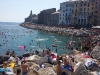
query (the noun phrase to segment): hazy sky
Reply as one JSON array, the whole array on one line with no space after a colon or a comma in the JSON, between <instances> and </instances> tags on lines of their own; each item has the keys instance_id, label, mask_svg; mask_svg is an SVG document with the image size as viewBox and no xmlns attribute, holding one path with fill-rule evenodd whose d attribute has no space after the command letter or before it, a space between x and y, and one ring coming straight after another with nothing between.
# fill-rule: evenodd
<instances>
[{"instance_id":1,"label":"hazy sky","mask_svg":"<svg viewBox=\"0 0 100 75\"><path fill-rule=\"evenodd\" d=\"M56 8L58 10L60 7L60 3L67 1L68 0L0 0L0 21L3 22L23 22L25 18L26 17L30 14L30 10L32 10L34 14L37 14L41 11L45 9L54 8Z\"/></svg>"}]
</instances>

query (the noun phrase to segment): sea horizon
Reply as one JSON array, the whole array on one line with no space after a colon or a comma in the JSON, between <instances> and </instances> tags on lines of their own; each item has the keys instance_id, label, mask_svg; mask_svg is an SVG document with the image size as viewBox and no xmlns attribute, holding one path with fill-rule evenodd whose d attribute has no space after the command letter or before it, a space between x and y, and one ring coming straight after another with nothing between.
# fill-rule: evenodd
<instances>
[{"instance_id":1,"label":"sea horizon","mask_svg":"<svg viewBox=\"0 0 100 75\"><path fill-rule=\"evenodd\" d=\"M0 23L23 23L21 22L11 22L7 21L9 22L5 21L0 21Z\"/></svg>"}]
</instances>

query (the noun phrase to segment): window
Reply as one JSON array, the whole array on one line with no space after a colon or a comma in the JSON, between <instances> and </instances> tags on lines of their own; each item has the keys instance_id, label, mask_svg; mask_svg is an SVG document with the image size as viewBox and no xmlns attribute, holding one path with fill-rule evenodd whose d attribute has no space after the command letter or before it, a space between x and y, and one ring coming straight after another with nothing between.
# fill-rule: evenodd
<instances>
[{"instance_id":1,"label":"window","mask_svg":"<svg viewBox=\"0 0 100 75\"><path fill-rule=\"evenodd\" d=\"M77 8L77 3L76 6Z\"/></svg>"},{"instance_id":2,"label":"window","mask_svg":"<svg viewBox=\"0 0 100 75\"><path fill-rule=\"evenodd\" d=\"M83 5L86 6L86 4Z\"/></svg>"},{"instance_id":3,"label":"window","mask_svg":"<svg viewBox=\"0 0 100 75\"><path fill-rule=\"evenodd\" d=\"M93 11L93 6L92 9Z\"/></svg>"},{"instance_id":4,"label":"window","mask_svg":"<svg viewBox=\"0 0 100 75\"><path fill-rule=\"evenodd\" d=\"M82 4L81 5L82 7Z\"/></svg>"},{"instance_id":5,"label":"window","mask_svg":"<svg viewBox=\"0 0 100 75\"><path fill-rule=\"evenodd\" d=\"M65 10L62 11L65 12Z\"/></svg>"},{"instance_id":6,"label":"window","mask_svg":"<svg viewBox=\"0 0 100 75\"><path fill-rule=\"evenodd\" d=\"M78 19L78 23L80 23L80 19Z\"/></svg>"},{"instance_id":7,"label":"window","mask_svg":"<svg viewBox=\"0 0 100 75\"><path fill-rule=\"evenodd\" d=\"M65 10L68 11L68 9Z\"/></svg>"},{"instance_id":8,"label":"window","mask_svg":"<svg viewBox=\"0 0 100 75\"><path fill-rule=\"evenodd\" d=\"M89 7L88 10L89 12Z\"/></svg>"},{"instance_id":9,"label":"window","mask_svg":"<svg viewBox=\"0 0 100 75\"><path fill-rule=\"evenodd\" d=\"M93 15L93 12L92 13Z\"/></svg>"},{"instance_id":10,"label":"window","mask_svg":"<svg viewBox=\"0 0 100 75\"><path fill-rule=\"evenodd\" d=\"M81 22L83 22L83 19L81 19Z\"/></svg>"},{"instance_id":11,"label":"window","mask_svg":"<svg viewBox=\"0 0 100 75\"><path fill-rule=\"evenodd\" d=\"M84 14L84 18L86 18L86 16Z\"/></svg>"},{"instance_id":12,"label":"window","mask_svg":"<svg viewBox=\"0 0 100 75\"><path fill-rule=\"evenodd\" d=\"M77 13L77 8L76 11Z\"/></svg>"},{"instance_id":13,"label":"window","mask_svg":"<svg viewBox=\"0 0 100 75\"><path fill-rule=\"evenodd\" d=\"M97 6L94 8L97 9Z\"/></svg>"},{"instance_id":14,"label":"window","mask_svg":"<svg viewBox=\"0 0 100 75\"><path fill-rule=\"evenodd\" d=\"M65 6L68 7L68 5Z\"/></svg>"},{"instance_id":15,"label":"window","mask_svg":"<svg viewBox=\"0 0 100 75\"><path fill-rule=\"evenodd\" d=\"M88 6L89 8L89 3Z\"/></svg>"},{"instance_id":16,"label":"window","mask_svg":"<svg viewBox=\"0 0 100 75\"><path fill-rule=\"evenodd\" d=\"M94 16L97 18L97 15Z\"/></svg>"},{"instance_id":17,"label":"window","mask_svg":"<svg viewBox=\"0 0 100 75\"><path fill-rule=\"evenodd\" d=\"M94 3L92 3L92 6L94 6Z\"/></svg>"},{"instance_id":18,"label":"window","mask_svg":"<svg viewBox=\"0 0 100 75\"><path fill-rule=\"evenodd\" d=\"M64 17L64 14L63 15Z\"/></svg>"},{"instance_id":19,"label":"window","mask_svg":"<svg viewBox=\"0 0 100 75\"><path fill-rule=\"evenodd\" d=\"M77 16L77 14L74 15Z\"/></svg>"},{"instance_id":20,"label":"window","mask_svg":"<svg viewBox=\"0 0 100 75\"><path fill-rule=\"evenodd\" d=\"M84 9L85 11L85 8Z\"/></svg>"},{"instance_id":21,"label":"window","mask_svg":"<svg viewBox=\"0 0 100 75\"><path fill-rule=\"evenodd\" d=\"M97 2L96 3L97 5Z\"/></svg>"},{"instance_id":22,"label":"window","mask_svg":"<svg viewBox=\"0 0 100 75\"><path fill-rule=\"evenodd\" d=\"M89 15L89 12L86 13Z\"/></svg>"},{"instance_id":23,"label":"window","mask_svg":"<svg viewBox=\"0 0 100 75\"><path fill-rule=\"evenodd\" d=\"M77 16L76 19L77 21Z\"/></svg>"},{"instance_id":24,"label":"window","mask_svg":"<svg viewBox=\"0 0 100 75\"><path fill-rule=\"evenodd\" d=\"M84 19L84 24L86 24L86 19Z\"/></svg>"},{"instance_id":25,"label":"window","mask_svg":"<svg viewBox=\"0 0 100 75\"><path fill-rule=\"evenodd\" d=\"M61 20L61 17L60 18Z\"/></svg>"},{"instance_id":26,"label":"window","mask_svg":"<svg viewBox=\"0 0 100 75\"><path fill-rule=\"evenodd\" d=\"M71 12L71 7L70 10Z\"/></svg>"},{"instance_id":27,"label":"window","mask_svg":"<svg viewBox=\"0 0 100 75\"><path fill-rule=\"evenodd\" d=\"M67 12L66 15L67 17Z\"/></svg>"},{"instance_id":28,"label":"window","mask_svg":"<svg viewBox=\"0 0 100 75\"><path fill-rule=\"evenodd\" d=\"M99 11L95 11L96 15L98 12Z\"/></svg>"},{"instance_id":29,"label":"window","mask_svg":"<svg viewBox=\"0 0 100 75\"><path fill-rule=\"evenodd\" d=\"M79 10L82 11L82 8Z\"/></svg>"}]
</instances>

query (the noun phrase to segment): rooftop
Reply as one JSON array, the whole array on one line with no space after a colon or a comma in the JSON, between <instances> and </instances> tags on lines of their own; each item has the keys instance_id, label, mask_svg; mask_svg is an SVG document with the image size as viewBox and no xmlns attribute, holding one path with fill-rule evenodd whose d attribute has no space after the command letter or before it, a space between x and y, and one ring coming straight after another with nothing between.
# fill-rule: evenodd
<instances>
[{"instance_id":1,"label":"rooftop","mask_svg":"<svg viewBox=\"0 0 100 75\"><path fill-rule=\"evenodd\" d=\"M50 13L53 14L59 14L59 12L53 12L55 13Z\"/></svg>"}]
</instances>

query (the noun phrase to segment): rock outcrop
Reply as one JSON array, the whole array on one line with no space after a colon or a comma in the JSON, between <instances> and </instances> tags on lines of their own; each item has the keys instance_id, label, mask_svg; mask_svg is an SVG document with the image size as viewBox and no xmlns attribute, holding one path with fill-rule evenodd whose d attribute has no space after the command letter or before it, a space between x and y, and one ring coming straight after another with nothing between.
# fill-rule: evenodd
<instances>
[{"instance_id":1,"label":"rock outcrop","mask_svg":"<svg viewBox=\"0 0 100 75\"><path fill-rule=\"evenodd\" d=\"M94 59L100 60L100 46L96 46L92 51L91 54Z\"/></svg>"},{"instance_id":2,"label":"rock outcrop","mask_svg":"<svg viewBox=\"0 0 100 75\"><path fill-rule=\"evenodd\" d=\"M39 75L57 75L53 70L53 69L49 67L50 68L42 68L38 71Z\"/></svg>"}]
</instances>

